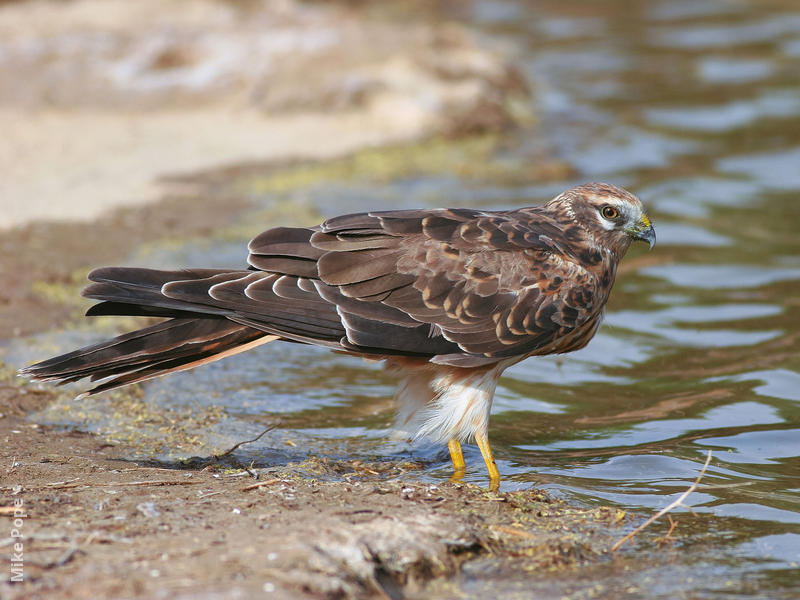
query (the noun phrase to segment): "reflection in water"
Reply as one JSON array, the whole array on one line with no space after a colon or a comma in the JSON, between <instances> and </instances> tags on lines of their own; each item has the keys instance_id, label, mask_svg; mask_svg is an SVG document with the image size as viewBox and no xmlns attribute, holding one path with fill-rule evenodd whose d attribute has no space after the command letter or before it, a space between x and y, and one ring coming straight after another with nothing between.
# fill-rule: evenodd
<instances>
[{"instance_id":1,"label":"reflection in water","mask_svg":"<svg viewBox=\"0 0 800 600\"><path fill-rule=\"evenodd\" d=\"M715 458L699 491L690 498L701 517L679 516L721 551L666 575L646 572L653 597L675 597L686 577L702 578L705 591L723 590L731 578L754 576L750 589L800 586L800 483L800 374L799 297L800 271L797 199L800 194L800 88L797 80L800 16L794 2L661 1L553 2L516 3L488 1L452 10L523 49L524 71L532 78L542 119L537 130L507 137L500 161L519 161L518 173L474 179L435 174L385 183L329 182L306 191L325 215L376 206L467 205L497 208L544 199L575 180L523 188L532 139L545 141L582 179L609 180L634 190L652 207L663 244L647 257L632 251L612 297L605 326L588 348L563 358L531 359L509 370L498 388L491 431L506 490L538 485L587 502L615 502L627 507L659 508L688 488L710 448ZM315 349L286 344L274 345L199 370L150 383L146 397L164 405L224 404L228 416L212 429L218 444L248 437L275 415L285 419L283 428L247 451L277 460L294 460L306 453L400 456L410 452L431 462L425 477L442 481L450 472L442 449L385 441L393 410L388 401L394 381L378 367ZM222 247L228 265L231 246L209 246L159 254L162 263L218 264ZM268 450L289 439L302 441L301 449ZM466 448L468 464L481 464L476 448ZM513 576L492 589L495 594L516 584ZM702 512L717 515L713 527L701 522ZM469 481L483 482L483 470L469 471Z\"/></svg>"}]
</instances>

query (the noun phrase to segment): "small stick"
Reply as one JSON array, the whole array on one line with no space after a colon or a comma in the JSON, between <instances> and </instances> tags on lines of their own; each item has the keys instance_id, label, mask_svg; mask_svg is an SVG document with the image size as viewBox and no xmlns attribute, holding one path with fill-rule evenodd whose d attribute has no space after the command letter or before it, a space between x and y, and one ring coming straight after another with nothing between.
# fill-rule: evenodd
<instances>
[{"instance_id":1,"label":"small stick","mask_svg":"<svg viewBox=\"0 0 800 600\"><path fill-rule=\"evenodd\" d=\"M65 551L60 557L53 561L47 562L46 563L34 562L32 564L43 569L51 569L65 565L71 561L77 553L85 554L85 551L80 548L77 544L73 544L70 548Z\"/></svg>"},{"instance_id":2,"label":"small stick","mask_svg":"<svg viewBox=\"0 0 800 600\"><path fill-rule=\"evenodd\" d=\"M665 537L670 537L676 526L677 526L678 522L672 519L671 515L668 515L668 519L670 523L670 527Z\"/></svg>"},{"instance_id":3,"label":"small stick","mask_svg":"<svg viewBox=\"0 0 800 600\"><path fill-rule=\"evenodd\" d=\"M614 552L627 541L632 538L659 518L670 511L679 506L683 505L683 501L696 489L700 481L704 475L712 457L712 452L709 450L707 458L696 479L692 485L679 497L647 520L627 535L618 541L612 546L611 551Z\"/></svg>"},{"instance_id":4,"label":"small stick","mask_svg":"<svg viewBox=\"0 0 800 600\"><path fill-rule=\"evenodd\" d=\"M202 481L180 480L155 480L151 481L118 482L106 483L72 483L64 485L52 485L46 486L50 489L61 489L81 487L118 487L141 486L157 486L180 485L197 485L207 483Z\"/></svg>"},{"instance_id":5,"label":"small stick","mask_svg":"<svg viewBox=\"0 0 800 600\"><path fill-rule=\"evenodd\" d=\"M45 569L49 569L62 566L70 562L74 558L77 553L85 554L85 551L80 548L76 543L72 547L67 550L57 559L41 566Z\"/></svg>"},{"instance_id":6,"label":"small stick","mask_svg":"<svg viewBox=\"0 0 800 600\"><path fill-rule=\"evenodd\" d=\"M198 496L198 499L203 499L216 495L223 493L223 491L215 491L204 494Z\"/></svg>"},{"instance_id":7,"label":"small stick","mask_svg":"<svg viewBox=\"0 0 800 600\"><path fill-rule=\"evenodd\" d=\"M45 487L60 487L66 484L70 484L74 482L79 481L80 478L73 478L73 479L57 482L52 482L46 485Z\"/></svg>"},{"instance_id":8,"label":"small stick","mask_svg":"<svg viewBox=\"0 0 800 600\"><path fill-rule=\"evenodd\" d=\"M267 433L275 429L279 425L277 424L272 425L263 431L256 437L250 440L242 441L236 444L226 451L221 454L215 455L213 456L217 459L228 456L231 454L241 446L245 444L252 443L257 441Z\"/></svg>"},{"instance_id":9,"label":"small stick","mask_svg":"<svg viewBox=\"0 0 800 600\"><path fill-rule=\"evenodd\" d=\"M249 485L241 489L241 491L248 491L259 488L265 486L280 482L281 480L277 478L266 480Z\"/></svg>"},{"instance_id":10,"label":"small stick","mask_svg":"<svg viewBox=\"0 0 800 600\"><path fill-rule=\"evenodd\" d=\"M113 472L125 472L145 470L153 470L173 472L176 470L172 468L168 468L145 466L137 466L137 467L118 469L113 470Z\"/></svg>"},{"instance_id":11,"label":"small stick","mask_svg":"<svg viewBox=\"0 0 800 600\"><path fill-rule=\"evenodd\" d=\"M671 515L667 515L670 525L669 529L665 535L661 539L657 540L659 544L664 543L671 539L671 536L678 523L678 521L672 519Z\"/></svg>"},{"instance_id":12,"label":"small stick","mask_svg":"<svg viewBox=\"0 0 800 600\"><path fill-rule=\"evenodd\" d=\"M197 485L205 483L201 481L181 480L157 480L153 481L139 481L131 482L109 483L96 484L96 485L109 487L122 486L147 486L151 485L155 486L164 485Z\"/></svg>"},{"instance_id":13,"label":"small stick","mask_svg":"<svg viewBox=\"0 0 800 600\"><path fill-rule=\"evenodd\" d=\"M518 537L523 538L529 539L534 537L533 535L525 531L515 528L498 525L491 526L491 528L497 531Z\"/></svg>"}]
</instances>

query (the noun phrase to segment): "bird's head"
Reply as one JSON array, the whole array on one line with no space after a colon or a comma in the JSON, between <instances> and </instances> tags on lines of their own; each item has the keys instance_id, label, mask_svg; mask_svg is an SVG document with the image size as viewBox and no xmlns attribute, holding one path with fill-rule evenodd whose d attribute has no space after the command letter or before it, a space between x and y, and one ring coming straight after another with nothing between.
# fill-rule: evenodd
<instances>
[{"instance_id":1,"label":"bird's head","mask_svg":"<svg viewBox=\"0 0 800 600\"><path fill-rule=\"evenodd\" d=\"M652 249L656 241L656 235L652 223L639 199L624 189L605 183L590 183L571 188L552 202L562 202L568 206L574 220L583 228L602 246L611 250L620 257L634 240L646 241Z\"/></svg>"}]
</instances>

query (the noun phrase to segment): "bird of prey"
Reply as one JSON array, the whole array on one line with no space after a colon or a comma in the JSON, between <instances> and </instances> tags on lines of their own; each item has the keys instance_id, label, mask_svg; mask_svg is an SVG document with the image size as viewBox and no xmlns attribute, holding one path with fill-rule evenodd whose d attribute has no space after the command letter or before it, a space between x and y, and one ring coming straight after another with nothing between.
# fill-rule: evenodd
<instances>
[{"instance_id":1,"label":"bird of prey","mask_svg":"<svg viewBox=\"0 0 800 600\"><path fill-rule=\"evenodd\" d=\"M655 244L655 231L640 201L633 194L607 183L589 183L568 190L542 205L511 210L431 209L376 211L334 217L315 227L278 227L266 230L249 243L248 267L237 269L193 269L169 271L122 267L99 268L91 272L83 296L102 301L89 309L86 315L132 315L168 318L160 323L26 367L21 373L33 379L72 382L88 377L102 382L87 393L91 394L204 364L277 340L316 345L372 359L379 359L403 377L396 396L399 428L448 444L456 475L466 470L460 442L475 440L487 465L491 488L496 490L500 479L487 436L490 408L499 376L506 368L530 356L569 352L584 347L597 332L621 259L634 239Z\"/></svg>"}]
</instances>

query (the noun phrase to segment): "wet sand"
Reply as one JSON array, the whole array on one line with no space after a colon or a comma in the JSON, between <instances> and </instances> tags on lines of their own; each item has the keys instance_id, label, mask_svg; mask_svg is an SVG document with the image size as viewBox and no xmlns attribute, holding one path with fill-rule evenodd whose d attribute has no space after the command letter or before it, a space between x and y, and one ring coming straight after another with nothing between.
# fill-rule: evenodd
<instances>
[{"instance_id":1,"label":"wet sand","mask_svg":"<svg viewBox=\"0 0 800 600\"><path fill-rule=\"evenodd\" d=\"M258 478L220 458L172 468L122 459L120 449L94 436L46 429L26 421L21 415L47 400L47 392L21 391L5 385L0 388L6 412L0 423L4 505L23 507L24 583L0 584L7 598L56 598L140 597L219 598L258 597L266 591L279 598L328 598L449 597L464 563L477 562L490 570L512 565L544 573L609 562L609 549L624 513L611 508L577 509L535 491L496 494L468 484L428 485L414 482L414 464L320 461L262 472ZM628 560L620 553L619 565Z\"/></svg>"}]
</instances>

